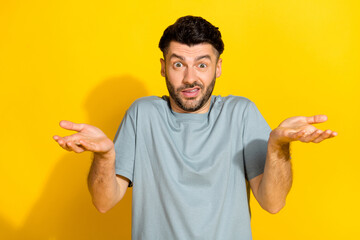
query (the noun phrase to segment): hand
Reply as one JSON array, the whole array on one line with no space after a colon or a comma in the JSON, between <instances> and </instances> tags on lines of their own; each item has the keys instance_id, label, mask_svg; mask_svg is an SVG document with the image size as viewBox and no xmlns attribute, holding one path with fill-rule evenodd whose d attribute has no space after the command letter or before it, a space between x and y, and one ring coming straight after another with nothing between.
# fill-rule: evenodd
<instances>
[{"instance_id":1,"label":"hand","mask_svg":"<svg viewBox=\"0 0 360 240\"><path fill-rule=\"evenodd\" d=\"M113 151L114 149L114 145L112 141L98 128L94 126L86 124L78 124L68 121L61 121L60 126L65 129L70 130L77 131L77 133L68 136L62 137L55 135L53 138L60 146L66 150L71 151L75 151L73 152L80 153L86 151L90 151L96 153L104 155Z\"/></svg>"},{"instance_id":2,"label":"hand","mask_svg":"<svg viewBox=\"0 0 360 240\"><path fill-rule=\"evenodd\" d=\"M306 117L302 116L292 117L286 119L276 128L271 132L269 141L270 140L276 143L281 144L288 143L292 141L299 141L308 143L309 142L318 143L326 139L334 137L338 134L334 131L328 130L324 131L320 130L310 124L321 123L327 121L327 115L314 115L316 116Z\"/></svg>"}]
</instances>

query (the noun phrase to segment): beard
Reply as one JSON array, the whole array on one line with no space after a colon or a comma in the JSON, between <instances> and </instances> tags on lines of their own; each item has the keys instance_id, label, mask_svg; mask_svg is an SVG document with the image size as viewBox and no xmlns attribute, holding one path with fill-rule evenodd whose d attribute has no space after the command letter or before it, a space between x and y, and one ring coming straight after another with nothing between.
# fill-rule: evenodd
<instances>
[{"instance_id":1,"label":"beard","mask_svg":"<svg viewBox=\"0 0 360 240\"><path fill-rule=\"evenodd\" d=\"M169 93L170 97L173 99L177 106L186 112L194 112L202 108L208 101L212 94L215 85L216 79L216 73L215 73L212 81L209 86L205 88L205 86L201 84L196 81L194 83L190 84L186 84L176 89L175 88L170 82L168 79L167 74L165 74L166 83ZM193 88L197 85L200 89L200 96L198 96L190 98L186 98L182 97L181 92L183 90L189 88Z\"/></svg>"}]
</instances>

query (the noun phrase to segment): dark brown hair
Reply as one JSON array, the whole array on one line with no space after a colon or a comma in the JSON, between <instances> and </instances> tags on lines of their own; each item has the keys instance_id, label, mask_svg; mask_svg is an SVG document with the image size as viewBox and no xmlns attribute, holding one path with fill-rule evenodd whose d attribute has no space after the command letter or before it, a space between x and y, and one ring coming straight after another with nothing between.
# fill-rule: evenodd
<instances>
[{"instance_id":1,"label":"dark brown hair","mask_svg":"<svg viewBox=\"0 0 360 240\"><path fill-rule=\"evenodd\" d=\"M224 50L224 44L221 38L221 34L217 27L214 26L210 23L201 17L191 16L190 15L179 18L174 24L167 27L164 32L161 38L159 43L159 47L163 53L165 58L166 53L171 41L174 41L191 46L202 43L209 43L216 49L218 53L218 58Z\"/></svg>"}]
</instances>

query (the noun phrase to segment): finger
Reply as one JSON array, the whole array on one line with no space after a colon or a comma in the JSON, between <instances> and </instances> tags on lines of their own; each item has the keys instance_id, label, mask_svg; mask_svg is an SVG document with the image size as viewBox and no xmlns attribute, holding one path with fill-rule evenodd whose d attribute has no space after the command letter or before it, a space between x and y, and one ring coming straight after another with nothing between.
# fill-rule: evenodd
<instances>
[{"instance_id":1,"label":"finger","mask_svg":"<svg viewBox=\"0 0 360 240\"><path fill-rule=\"evenodd\" d=\"M312 142L317 143L319 143L324 140L330 137L331 137L332 133L332 131L331 130L327 130L325 131L317 138L312 141Z\"/></svg>"},{"instance_id":2,"label":"finger","mask_svg":"<svg viewBox=\"0 0 360 240\"><path fill-rule=\"evenodd\" d=\"M57 140L58 144L64 149L68 151L71 151L68 147L65 140L62 138L61 138Z\"/></svg>"},{"instance_id":3,"label":"finger","mask_svg":"<svg viewBox=\"0 0 360 240\"><path fill-rule=\"evenodd\" d=\"M336 132L332 132L331 136L329 137L334 137L338 135L338 133Z\"/></svg>"},{"instance_id":4,"label":"finger","mask_svg":"<svg viewBox=\"0 0 360 240\"><path fill-rule=\"evenodd\" d=\"M305 143L311 142L320 136L323 132L322 130L317 130L315 131L311 134L307 135L309 136L305 136L300 140L303 142L307 142Z\"/></svg>"},{"instance_id":5,"label":"finger","mask_svg":"<svg viewBox=\"0 0 360 240\"><path fill-rule=\"evenodd\" d=\"M53 137L53 138L60 146L60 143L63 143L64 141L62 138L62 137L56 135L56 136Z\"/></svg>"},{"instance_id":6,"label":"finger","mask_svg":"<svg viewBox=\"0 0 360 240\"><path fill-rule=\"evenodd\" d=\"M63 128L69 130L77 131L79 132L83 130L84 126L84 124L80 124L74 123L70 121L62 120L59 125Z\"/></svg>"},{"instance_id":7,"label":"finger","mask_svg":"<svg viewBox=\"0 0 360 240\"><path fill-rule=\"evenodd\" d=\"M337 136L338 133L333 131L328 138L332 138L336 136Z\"/></svg>"},{"instance_id":8,"label":"finger","mask_svg":"<svg viewBox=\"0 0 360 240\"><path fill-rule=\"evenodd\" d=\"M86 150L94 152L98 151L98 148L96 144L83 140L80 140L79 142Z\"/></svg>"},{"instance_id":9,"label":"finger","mask_svg":"<svg viewBox=\"0 0 360 240\"><path fill-rule=\"evenodd\" d=\"M72 141L76 143L77 142L78 142L79 135L77 134L73 134L73 135L62 137L61 137L57 135L53 136L53 139L58 142L59 139L61 139L65 142L67 142Z\"/></svg>"},{"instance_id":10,"label":"finger","mask_svg":"<svg viewBox=\"0 0 360 240\"><path fill-rule=\"evenodd\" d=\"M67 144L66 144L68 148L77 153L85 152L84 151L84 149L77 145L73 142L67 142Z\"/></svg>"},{"instance_id":11,"label":"finger","mask_svg":"<svg viewBox=\"0 0 360 240\"><path fill-rule=\"evenodd\" d=\"M298 140L303 136L304 136L306 132L305 130L302 130L298 132L289 133L288 136L292 141L294 141Z\"/></svg>"},{"instance_id":12,"label":"finger","mask_svg":"<svg viewBox=\"0 0 360 240\"><path fill-rule=\"evenodd\" d=\"M313 115L315 116L307 117L306 118L307 122L310 124L322 123L326 121L327 121L327 116L325 115Z\"/></svg>"}]
</instances>

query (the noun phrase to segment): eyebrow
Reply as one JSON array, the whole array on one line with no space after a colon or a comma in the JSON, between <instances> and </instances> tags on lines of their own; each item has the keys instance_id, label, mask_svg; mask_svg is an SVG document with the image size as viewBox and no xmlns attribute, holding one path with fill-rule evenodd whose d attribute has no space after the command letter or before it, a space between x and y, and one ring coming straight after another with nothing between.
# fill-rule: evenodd
<instances>
[{"instance_id":1,"label":"eyebrow","mask_svg":"<svg viewBox=\"0 0 360 240\"><path fill-rule=\"evenodd\" d=\"M212 60L210 56L211 55L204 55L202 56L195 57L197 58L195 60L197 61L201 59L205 59L204 58L211 60L210 61ZM174 53L172 55L171 53L170 59L174 58L178 58L184 61L184 57L178 55Z\"/></svg>"}]
</instances>

